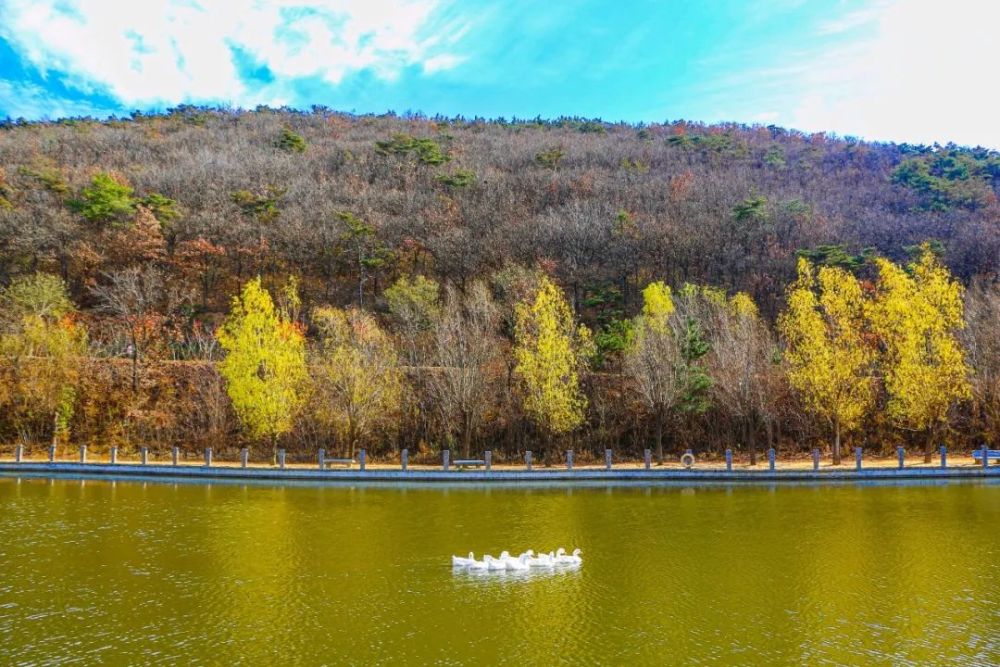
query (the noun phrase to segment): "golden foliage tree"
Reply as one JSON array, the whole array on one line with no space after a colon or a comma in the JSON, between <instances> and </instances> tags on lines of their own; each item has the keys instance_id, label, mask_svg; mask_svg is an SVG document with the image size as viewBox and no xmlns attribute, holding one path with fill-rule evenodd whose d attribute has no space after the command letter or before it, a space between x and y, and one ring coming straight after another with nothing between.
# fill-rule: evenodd
<instances>
[{"instance_id":1,"label":"golden foliage tree","mask_svg":"<svg viewBox=\"0 0 1000 667\"><path fill-rule=\"evenodd\" d=\"M45 424L51 424L51 441L54 446L68 431L76 400L76 391L79 381L79 359L86 354L87 342L86 330L74 320L75 308L60 277L48 274L38 273L15 281L0 293L0 305L3 315L3 331L0 335L0 352L6 362L10 364L12 381L8 414L16 426L22 440L29 441L36 439L31 435L43 429Z\"/></svg>"},{"instance_id":2,"label":"golden foliage tree","mask_svg":"<svg viewBox=\"0 0 1000 667\"><path fill-rule=\"evenodd\" d=\"M785 339L789 382L802 396L807 407L830 423L834 434L833 451L834 465L841 461L841 435L859 427L863 419L872 407L875 397L875 382L872 374L876 353L866 336L866 300L860 282L843 268L821 267L817 273L809 261L801 257L798 263L798 279L789 287L787 308L779 318L779 329Z\"/></svg>"},{"instance_id":3,"label":"golden foliage tree","mask_svg":"<svg viewBox=\"0 0 1000 667\"><path fill-rule=\"evenodd\" d=\"M239 296L233 299L229 316L216 334L227 355L218 367L226 382L226 388L238 417L252 437L269 440L273 454L279 437L291 430L295 416L303 403L307 377L304 337L300 329L277 311L268 291L263 288L259 277L248 282Z\"/></svg>"},{"instance_id":4,"label":"golden foliage tree","mask_svg":"<svg viewBox=\"0 0 1000 667\"><path fill-rule=\"evenodd\" d=\"M588 400L580 388L579 371L592 347L589 329L583 326L576 327L569 307L561 291L550 279L543 277L533 297L516 305L515 312L515 373L523 387L523 406L526 413L549 436L562 435L575 429L583 423Z\"/></svg>"},{"instance_id":5,"label":"golden foliage tree","mask_svg":"<svg viewBox=\"0 0 1000 667\"><path fill-rule=\"evenodd\" d=\"M356 445L377 423L390 421L398 411L403 397L404 381L396 350L391 339L372 316L358 309L343 310L331 307L322 307L314 310L312 316L313 323L319 331L321 340L312 366L320 404L319 418L333 427L338 438L345 446L347 455L353 458Z\"/></svg>"},{"instance_id":6,"label":"golden foliage tree","mask_svg":"<svg viewBox=\"0 0 1000 667\"><path fill-rule=\"evenodd\" d=\"M930 463L936 431L947 422L950 410L957 401L971 397L970 374L957 334L964 327L963 288L939 262L928 244L923 244L918 258L906 270L886 259L877 259L878 277L875 296L870 308L870 320L885 350L883 367L884 381L888 396L888 415L906 429L925 432L925 460Z\"/></svg>"}]
</instances>

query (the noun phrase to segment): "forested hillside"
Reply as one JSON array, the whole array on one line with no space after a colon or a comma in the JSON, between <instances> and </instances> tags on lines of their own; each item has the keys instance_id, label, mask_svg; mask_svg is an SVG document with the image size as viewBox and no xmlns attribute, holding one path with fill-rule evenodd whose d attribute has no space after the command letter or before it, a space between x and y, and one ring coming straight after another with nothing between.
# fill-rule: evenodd
<instances>
[{"instance_id":1,"label":"forested hillside","mask_svg":"<svg viewBox=\"0 0 1000 667\"><path fill-rule=\"evenodd\" d=\"M167 113L100 122L7 123L0 127L0 280L8 306L0 440L42 442L52 437L122 446L267 442L307 454L316 448L366 446L385 456L402 446L431 453L444 446L491 447L512 456L526 447L631 450L656 446L714 451L769 442L790 450L829 442L853 412L822 407L798 372L817 361L799 355L811 319L788 309L789 286L817 295L813 309L827 329L843 324L823 294L856 290L856 345L871 351L845 372L866 383L857 420L843 435L873 449L943 439L967 444L997 437L1000 414L997 271L1000 261L1000 154L984 149L877 144L763 127L685 123L639 126L576 119L514 122L267 110L243 112L182 108ZM303 335L307 366L281 427L254 428L217 364L240 345L235 331L224 351L215 332L242 291L245 308L255 284L273 306L269 321ZM953 367L942 404L903 405L900 368L918 337ZM29 315L44 327L85 332L72 372L53 375L58 355L39 343L25 347ZM546 364L524 355L553 353L548 335L565 342L563 380L580 381L579 396L532 395ZM677 346L670 397L644 392L642 355L667 359ZM926 332L902 344L913 325L890 321L893 298L906 310L926 305ZM385 389L362 410L343 404L351 383ZM60 277L68 298L57 310L38 306L62 287L36 275ZM935 346L944 335L960 341L963 367ZM26 373L27 358L50 370ZM650 301L658 296L672 304L659 312ZM565 415L544 414L541 406L561 406ZM749 383L766 397L739 393ZM929 361L920 372L941 376Z\"/></svg>"}]
</instances>

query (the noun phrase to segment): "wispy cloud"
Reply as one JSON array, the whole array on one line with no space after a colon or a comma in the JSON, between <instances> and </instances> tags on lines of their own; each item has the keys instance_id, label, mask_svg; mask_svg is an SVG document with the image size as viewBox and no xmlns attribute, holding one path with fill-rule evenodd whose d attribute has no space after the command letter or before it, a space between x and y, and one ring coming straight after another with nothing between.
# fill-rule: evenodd
<instances>
[{"instance_id":1,"label":"wispy cloud","mask_svg":"<svg viewBox=\"0 0 1000 667\"><path fill-rule=\"evenodd\" d=\"M12 118L41 119L55 119L82 116L104 116L110 110L85 100L71 100L51 92L43 86L29 82L4 80L0 79L0 98L3 102L1 116L8 116Z\"/></svg>"},{"instance_id":2,"label":"wispy cloud","mask_svg":"<svg viewBox=\"0 0 1000 667\"><path fill-rule=\"evenodd\" d=\"M955 141L961 143L1000 146L1000 128L995 111L1000 99L992 80L991 64L1000 62L1000 44L993 33L1000 22L1000 4L975 0L952 0L946 4L934 0L882 3L861 27L871 28L854 42L850 49L823 59L794 85L800 100L791 113L792 123L812 129L829 129L875 138L930 142Z\"/></svg>"},{"instance_id":3,"label":"wispy cloud","mask_svg":"<svg viewBox=\"0 0 1000 667\"><path fill-rule=\"evenodd\" d=\"M996 25L1000 25L1000 4L967 0L951 0L946 6L935 0L882 0L865 7L815 24L801 44L786 46L778 59L767 59L758 52L746 55L744 67L732 67L701 85L712 120L763 120L808 131L830 131L872 139L933 143L951 141L1000 147L1000 128L995 111L1000 101L989 70L990 64L1000 62L1000 44L992 34Z\"/></svg>"}]
</instances>

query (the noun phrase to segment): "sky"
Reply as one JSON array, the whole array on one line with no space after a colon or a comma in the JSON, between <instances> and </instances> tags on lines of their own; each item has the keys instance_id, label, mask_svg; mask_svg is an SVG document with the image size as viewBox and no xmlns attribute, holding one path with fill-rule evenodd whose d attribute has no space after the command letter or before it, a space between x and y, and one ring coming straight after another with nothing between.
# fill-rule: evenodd
<instances>
[{"instance_id":1,"label":"sky","mask_svg":"<svg viewBox=\"0 0 1000 667\"><path fill-rule=\"evenodd\" d=\"M950 142L1000 148L1000 88L995 84L1000 54L1000 2L985 0L324 0L0 0L0 118L50 119L160 111L182 104L252 108L261 104L309 109L314 104L354 113L412 112L497 118L580 116L610 121L659 122L678 119L773 124L809 132L823 131L866 139L917 143Z\"/></svg>"}]
</instances>

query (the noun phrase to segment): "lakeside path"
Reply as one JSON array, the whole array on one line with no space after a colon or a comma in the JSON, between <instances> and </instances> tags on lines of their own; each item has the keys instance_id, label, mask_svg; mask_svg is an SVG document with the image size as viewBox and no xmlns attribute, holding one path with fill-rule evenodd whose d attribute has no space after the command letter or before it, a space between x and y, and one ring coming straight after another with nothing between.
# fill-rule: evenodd
<instances>
[{"instance_id":1,"label":"lakeside path","mask_svg":"<svg viewBox=\"0 0 1000 667\"><path fill-rule=\"evenodd\" d=\"M620 462L607 469L605 465L589 462L575 465L570 471L564 465L548 467L537 465L529 472L524 465L494 464L490 470L451 467L447 472L439 466L410 464L404 472L398 464L368 463L363 471L356 465L349 468L343 466L320 470L317 464L290 463L282 468L252 462L245 467L236 462L214 461L210 467L199 461L181 461L176 466L167 461L122 461L112 464L106 460L89 459L86 463L68 459L51 462L46 459L0 460L0 475L63 476L102 478L168 479L293 481L298 482L453 483L562 483L606 481L639 482L710 482L714 483L837 482L915 479L1000 479L1000 465L983 466L968 456L949 456L947 467L941 467L939 459L924 465L922 456L914 456L901 469L897 458L865 459L858 471L853 458L833 467L828 460L821 462L819 470L813 470L812 458L777 460L772 471L766 460L753 467L743 463L734 463L732 470L727 470L723 461L700 462L688 469L675 462L646 469L642 462Z\"/></svg>"}]
</instances>

